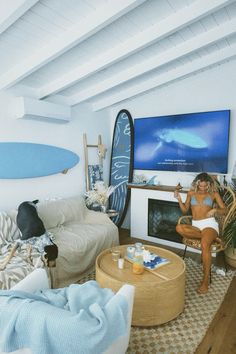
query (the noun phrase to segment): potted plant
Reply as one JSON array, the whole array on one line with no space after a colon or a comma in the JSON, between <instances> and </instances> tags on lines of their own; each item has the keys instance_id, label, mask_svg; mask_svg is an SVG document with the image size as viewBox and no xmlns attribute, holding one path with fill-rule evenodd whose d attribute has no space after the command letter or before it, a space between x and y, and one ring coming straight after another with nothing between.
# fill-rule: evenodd
<instances>
[{"instance_id":1,"label":"potted plant","mask_svg":"<svg viewBox=\"0 0 236 354\"><path fill-rule=\"evenodd\" d=\"M236 268L236 219L234 219L227 225L223 233L223 236L225 243L227 246L225 250L225 254L226 262L231 266Z\"/></svg>"},{"instance_id":2,"label":"potted plant","mask_svg":"<svg viewBox=\"0 0 236 354\"><path fill-rule=\"evenodd\" d=\"M85 200L86 206L90 209L97 211L101 211L106 212L109 197L113 192L116 188L113 186L109 186L109 187L102 181L97 181L94 185L94 189L90 190L85 193Z\"/></svg>"},{"instance_id":3,"label":"potted plant","mask_svg":"<svg viewBox=\"0 0 236 354\"><path fill-rule=\"evenodd\" d=\"M225 250L225 258L227 263L231 266L236 268L236 206L234 201L233 206L232 206L228 216L227 216L229 221L226 226L223 232L223 238L226 245L227 246ZM235 194L236 194L236 179L232 178L232 180L231 187Z\"/></svg>"}]
</instances>

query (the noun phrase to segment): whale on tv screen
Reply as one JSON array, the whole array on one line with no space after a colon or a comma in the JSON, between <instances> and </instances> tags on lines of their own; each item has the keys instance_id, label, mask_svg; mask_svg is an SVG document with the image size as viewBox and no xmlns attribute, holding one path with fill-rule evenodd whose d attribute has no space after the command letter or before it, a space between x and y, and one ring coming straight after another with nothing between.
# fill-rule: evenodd
<instances>
[{"instance_id":1,"label":"whale on tv screen","mask_svg":"<svg viewBox=\"0 0 236 354\"><path fill-rule=\"evenodd\" d=\"M134 120L134 168L145 170L173 171L194 172L227 173L229 136L230 116L230 110L217 111L194 113L156 117L139 118Z\"/></svg>"}]
</instances>

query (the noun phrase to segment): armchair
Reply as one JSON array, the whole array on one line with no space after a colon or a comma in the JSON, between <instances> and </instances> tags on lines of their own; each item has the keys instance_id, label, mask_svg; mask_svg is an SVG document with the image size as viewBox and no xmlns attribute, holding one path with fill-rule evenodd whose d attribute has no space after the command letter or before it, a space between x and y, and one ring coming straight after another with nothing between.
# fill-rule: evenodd
<instances>
[{"instance_id":1,"label":"armchair","mask_svg":"<svg viewBox=\"0 0 236 354\"><path fill-rule=\"evenodd\" d=\"M120 289L114 296L114 301L116 296L118 300L120 296L125 298L127 302L128 308L126 320L127 320L126 330L124 334L116 338L102 354L125 354L128 347L130 335L131 323L135 288L131 285L125 284ZM30 274L10 290L18 290L25 291L30 293L42 289L46 289L50 287L48 278L45 269L36 269ZM23 348L10 353L14 354L32 354L31 348ZM1 336L3 332L1 327L0 329L0 344L1 342ZM1 351L0 348L0 354L8 354ZM95 347L92 353L96 352ZM117 305L120 302L116 302ZM65 341L66 339L66 333L65 335ZM88 353L90 352L88 349Z\"/></svg>"},{"instance_id":2,"label":"armchair","mask_svg":"<svg viewBox=\"0 0 236 354\"><path fill-rule=\"evenodd\" d=\"M234 193L230 187L224 187L220 194L221 194L222 199L227 208L227 211L225 215L221 215L215 216L219 224L219 231L220 229L219 235L220 241L215 241L211 246L211 252L216 253L225 250L227 244L222 237L223 232L226 227L232 220L232 219L236 217L236 198ZM185 247L183 258L185 258L187 247L190 247L201 251L201 239L192 239L183 237L183 243ZM191 224L192 216L190 215L186 215L179 218L178 224Z\"/></svg>"}]
</instances>

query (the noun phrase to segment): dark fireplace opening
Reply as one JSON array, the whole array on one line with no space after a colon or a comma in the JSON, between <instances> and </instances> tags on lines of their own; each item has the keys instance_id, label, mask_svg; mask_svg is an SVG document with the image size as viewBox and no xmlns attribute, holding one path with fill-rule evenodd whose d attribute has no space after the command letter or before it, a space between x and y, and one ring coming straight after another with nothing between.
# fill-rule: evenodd
<instances>
[{"instance_id":1,"label":"dark fireplace opening","mask_svg":"<svg viewBox=\"0 0 236 354\"><path fill-rule=\"evenodd\" d=\"M181 211L177 202L163 201L165 200L148 199L148 235L154 237L179 243L182 243L182 237L177 233L175 229L179 218L183 215Z\"/></svg>"}]
</instances>

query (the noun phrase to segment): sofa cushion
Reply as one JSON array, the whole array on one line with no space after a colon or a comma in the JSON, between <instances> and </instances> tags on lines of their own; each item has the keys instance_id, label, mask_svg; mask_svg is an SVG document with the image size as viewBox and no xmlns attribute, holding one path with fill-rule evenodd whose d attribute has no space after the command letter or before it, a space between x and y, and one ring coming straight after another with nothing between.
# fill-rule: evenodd
<instances>
[{"instance_id":1,"label":"sofa cushion","mask_svg":"<svg viewBox=\"0 0 236 354\"><path fill-rule=\"evenodd\" d=\"M119 244L118 227L111 222L100 224L86 224L82 222L71 222L50 230L55 237L55 242L57 245L59 250L59 254L57 259L56 268L53 269L54 273L54 287L61 287L76 282L86 273L94 267L95 262L97 255L105 249L110 248Z\"/></svg>"},{"instance_id":2,"label":"sofa cushion","mask_svg":"<svg viewBox=\"0 0 236 354\"><path fill-rule=\"evenodd\" d=\"M69 222L78 221L83 221L86 208L84 200L82 196L77 196L73 197L40 202L37 207L39 216L42 220L46 229L50 229Z\"/></svg>"}]
</instances>

